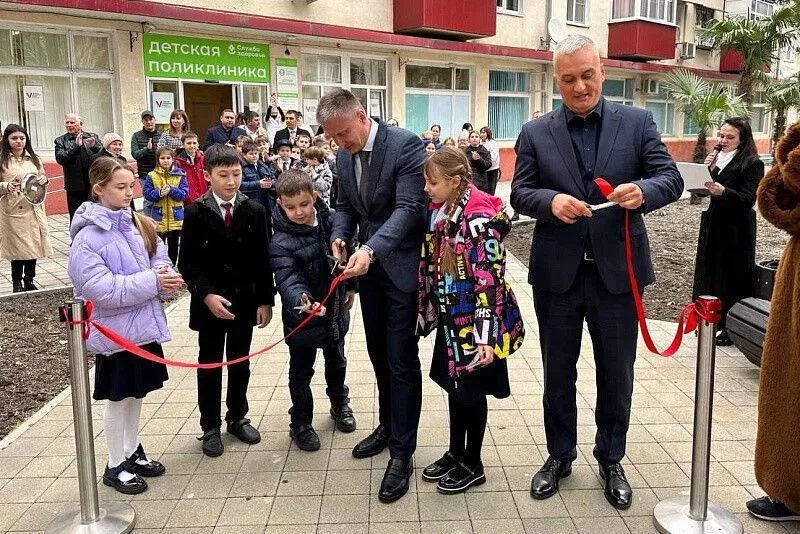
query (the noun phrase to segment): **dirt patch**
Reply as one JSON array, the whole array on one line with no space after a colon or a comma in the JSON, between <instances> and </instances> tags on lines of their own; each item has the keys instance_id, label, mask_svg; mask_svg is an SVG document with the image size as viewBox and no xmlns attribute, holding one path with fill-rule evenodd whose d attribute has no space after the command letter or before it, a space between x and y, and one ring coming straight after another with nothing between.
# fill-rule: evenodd
<instances>
[{"instance_id":1,"label":"dirt patch","mask_svg":"<svg viewBox=\"0 0 800 534\"><path fill-rule=\"evenodd\" d=\"M643 298L648 318L674 321L683 306L690 302L701 211L707 207L709 201L705 199L701 206L691 205L686 199L645 215L656 278L656 283L647 287ZM770 225L758 214L757 219L757 233L756 260L778 259L789 238L788 234ZM515 226L505 241L508 248L519 260L528 265L531 240L534 225Z\"/></svg>"},{"instance_id":2,"label":"dirt patch","mask_svg":"<svg viewBox=\"0 0 800 534\"><path fill-rule=\"evenodd\" d=\"M58 307L73 296L71 288L43 294L33 294L0 299L0 440L69 385L69 367L67 345L67 331L65 325L59 321ZM165 307L184 295L185 290L164 303ZM91 356L88 364L94 364Z\"/></svg>"}]
</instances>

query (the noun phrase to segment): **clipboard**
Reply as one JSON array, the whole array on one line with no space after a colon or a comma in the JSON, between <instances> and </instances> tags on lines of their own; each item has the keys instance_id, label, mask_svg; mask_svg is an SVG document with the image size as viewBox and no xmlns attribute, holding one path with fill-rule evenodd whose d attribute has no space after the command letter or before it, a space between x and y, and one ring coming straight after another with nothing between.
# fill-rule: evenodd
<instances>
[{"instance_id":1,"label":"clipboard","mask_svg":"<svg viewBox=\"0 0 800 534\"><path fill-rule=\"evenodd\" d=\"M714 181L707 166L701 163L677 162L676 166L684 182L684 190L690 193L703 194L709 195L709 190L705 187L705 183Z\"/></svg>"}]
</instances>

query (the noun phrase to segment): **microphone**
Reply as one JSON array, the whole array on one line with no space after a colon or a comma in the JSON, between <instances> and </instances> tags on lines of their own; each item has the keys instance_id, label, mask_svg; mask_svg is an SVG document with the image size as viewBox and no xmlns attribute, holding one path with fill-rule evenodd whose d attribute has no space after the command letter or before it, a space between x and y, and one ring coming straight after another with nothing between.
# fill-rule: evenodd
<instances>
[{"instance_id":1,"label":"microphone","mask_svg":"<svg viewBox=\"0 0 800 534\"><path fill-rule=\"evenodd\" d=\"M717 144L711 153L712 159L710 165L713 165L717 159L719 155L722 150L722 144Z\"/></svg>"}]
</instances>

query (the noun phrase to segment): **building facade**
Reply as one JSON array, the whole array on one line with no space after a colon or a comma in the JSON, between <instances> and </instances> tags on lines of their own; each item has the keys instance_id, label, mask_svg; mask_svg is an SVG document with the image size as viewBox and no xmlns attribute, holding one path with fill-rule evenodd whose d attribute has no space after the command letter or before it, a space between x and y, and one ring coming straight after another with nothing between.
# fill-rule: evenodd
<instances>
[{"instance_id":1,"label":"building facade","mask_svg":"<svg viewBox=\"0 0 800 534\"><path fill-rule=\"evenodd\" d=\"M464 122L491 127L504 150L504 175L509 178L513 169L513 144L522 124L536 111L547 112L561 103L553 83L552 47L561 34L588 34L598 45L608 78L604 92L609 99L649 109L675 159L688 159L697 132L665 94L662 81L671 68L684 67L732 89L738 77L730 68L721 73L720 60L697 36L697 28L726 14L725 0L508 0L279 0L239 2L222 12L212 0L176 0L168 3L146 0L100 3L90 0L13 0L0 2L0 121L25 124L37 151L52 158L52 140L63 132L63 114L74 110L85 119L85 129L101 134L115 130L127 141L140 126L139 113L151 108L164 125L172 109L185 109L199 135L216 122L221 109L265 111L273 92L284 109L299 109L313 127L317 100L331 88L344 87L359 96L370 114L395 119L415 133L440 123L443 137L458 135ZM764 153L770 130L769 117L758 100L753 123ZM767 9L768 0L729 0L729 4L742 1L759 14ZM797 69L797 54L787 52L785 68Z\"/></svg>"}]
</instances>

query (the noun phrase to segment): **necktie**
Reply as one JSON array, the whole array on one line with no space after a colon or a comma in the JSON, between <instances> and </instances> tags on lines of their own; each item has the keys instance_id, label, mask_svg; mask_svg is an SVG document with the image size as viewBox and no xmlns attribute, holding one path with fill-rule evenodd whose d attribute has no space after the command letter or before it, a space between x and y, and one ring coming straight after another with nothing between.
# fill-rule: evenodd
<instances>
[{"instance_id":1,"label":"necktie","mask_svg":"<svg viewBox=\"0 0 800 534\"><path fill-rule=\"evenodd\" d=\"M224 223L227 229L231 226L232 222L232 215L231 210L232 206L230 202L226 202L220 205L225 209L224 218Z\"/></svg>"},{"instance_id":2,"label":"necktie","mask_svg":"<svg viewBox=\"0 0 800 534\"><path fill-rule=\"evenodd\" d=\"M360 165L360 174L358 177L359 192L363 202L367 203L367 196L369 177L370 172L369 163L371 152L362 150L358 154Z\"/></svg>"},{"instance_id":3,"label":"necktie","mask_svg":"<svg viewBox=\"0 0 800 534\"><path fill-rule=\"evenodd\" d=\"M289 166L289 162L288 161L284 161L283 166L283 170L288 170Z\"/></svg>"}]
</instances>

